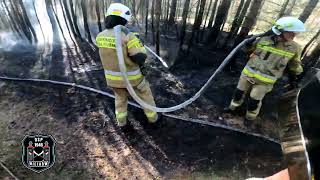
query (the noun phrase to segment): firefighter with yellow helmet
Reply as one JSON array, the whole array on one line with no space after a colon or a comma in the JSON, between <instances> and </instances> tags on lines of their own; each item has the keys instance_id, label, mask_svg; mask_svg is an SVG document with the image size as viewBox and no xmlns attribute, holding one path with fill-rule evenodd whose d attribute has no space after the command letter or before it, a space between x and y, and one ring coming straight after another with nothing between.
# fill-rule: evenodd
<instances>
[{"instance_id":1,"label":"firefighter with yellow helmet","mask_svg":"<svg viewBox=\"0 0 320 180\"><path fill-rule=\"evenodd\" d=\"M261 107L264 96L272 90L274 85L278 79L282 77L284 71L287 67L292 78L292 85L296 85L297 76L303 72L300 59L301 53L301 48L296 42L292 41L297 33L306 31L303 22L296 18L292 17L283 17L278 20L272 28L273 33L269 36L263 37L254 41L252 45L253 51L248 62L243 70L238 83L237 88L234 93L233 97L227 111L231 112L235 110L240 106L241 106L245 98L246 94L249 94L246 116L243 123L247 126L251 126L253 121L257 118Z\"/></svg>"},{"instance_id":2,"label":"firefighter with yellow helmet","mask_svg":"<svg viewBox=\"0 0 320 180\"><path fill-rule=\"evenodd\" d=\"M117 54L116 55L115 37L113 28L118 25L121 25L122 49L123 49L124 59L129 80L139 97L149 104L155 106L154 99L149 84L142 73L140 67L143 66L147 57L145 48L141 42L133 33L128 30L125 26L131 19L131 12L128 7L120 3L112 3L107 10L106 17L106 29L98 34L96 38L96 43L99 48L99 53L103 66L106 80L109 87L111 87L115 95L115 112L118 126L123 127L127 124L127 106L129 94L127 90L119 68ZM144 109L144 112L149 122L154 123L157 121L158 117L157 113L148 109Z\"/></svg>"}]
</instances>

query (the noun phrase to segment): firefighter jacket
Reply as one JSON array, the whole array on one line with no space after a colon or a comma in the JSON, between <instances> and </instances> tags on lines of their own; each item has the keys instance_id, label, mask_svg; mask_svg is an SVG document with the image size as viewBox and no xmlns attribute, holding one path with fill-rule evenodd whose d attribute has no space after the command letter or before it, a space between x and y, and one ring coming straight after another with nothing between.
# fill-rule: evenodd
<instances>
[{"instance_id":1,"label":"firefighter jacket","mask_svg":"<svg viewBox=\"0 0 320 180\"><path fill-rule=\"evenodd\" d=\"M276 42L272 39L272 35L267 37L263 37L257 40L253 44L254 50L250 57L249 61L243 70L242 74L249 77L257 79L264 83L270 84L274 84L278 79L282 77L283 73L287 66L289 71L294 74L298 75L303 72L303 68L302 68L300 59L301 57L301 48L296 42L292 41L283 41L275 43Z\"/></svg>"},{"instance_id":2,"label":"firefighter jacket","mask_svg":"<svg viewBox=\"0 0 320 180\"><path fill-rule=\"evenodd\" d=\"M108 86L116 88L125 88L126 86L122 77L118 63L118 59L116 51L114 29L106 29L98 34L96 38L96 43L99 48L99 52ZM140 40L131 32L124 26L121 27L122 46L126 68L129 80L132 86L136 86L142 81L144 77L141 72L139 65L133 61L130 57L140 53L146 54L146 50Z\"/></svg>"}]
</instances>

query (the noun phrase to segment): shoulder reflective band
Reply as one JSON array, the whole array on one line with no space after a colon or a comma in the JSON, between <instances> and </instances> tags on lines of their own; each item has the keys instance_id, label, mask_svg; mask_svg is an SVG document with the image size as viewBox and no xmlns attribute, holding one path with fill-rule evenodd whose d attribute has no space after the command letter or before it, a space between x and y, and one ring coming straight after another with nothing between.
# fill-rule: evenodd
<instances>
[{"instance_id":1,"label":"shoulder reflective band","mask_svg":"<svg viewBox=\"0 0 320 180\"><path fill-rule=\"evenodd\" d=\"M121 81L123 80L121 72L117 72L108 70L105 70L105 75L106 79L117 81ZM141 72L139 68L138 70L132 71L127 72L128 76L128 79L131 80L137 80L143 77L143 74L142 76Z\"/></svg>"},{"instance_id":2,"label":"shoulder reflective band","mask_svg":"<svg viewBox=\"0 0 320 180\"><path fill-rule=\"evenodd\" d=\"M131 40L127 43L128 50L129 49L134 47L137 48L143 47L139 39L137 38L135 38Z\"/></svg>"},{"instance_id":3,"label":"shoulder reflective band","mask_svg":"<svg viewBox=\"0 0 320 180\"><path fill-rule=\"evenodd\" d=\"M277 79L274 77L258 72L254 71L254 70L247 66L243 69L242 73L248 76L249 77L255 78L263 82L273 84L275 83Z\"/></svg>"},{"instance_id":4,"label":"shoulder reflective band","mask_svg":"<svg viewBox=\"0 0 320 180\"><path fill-rule=\"evenodd\" d=\"M273 53L279 55L291 58L296 54L290 52L279 49L269 46L264 43L259 43L257 46L257 48L261 49L261 50Z\"/></svg>"},{"instance_id":5,"label":"shoulder reflective band","mask_svg":"<svg viewBox=\"0 0 320 180\"><path fill-rule=\"evenodd\" d=\"M115 38L113 37L98 37L97 36L96 43L99 48L108 48L115 49Z\"/></svg>"}]
</instances>

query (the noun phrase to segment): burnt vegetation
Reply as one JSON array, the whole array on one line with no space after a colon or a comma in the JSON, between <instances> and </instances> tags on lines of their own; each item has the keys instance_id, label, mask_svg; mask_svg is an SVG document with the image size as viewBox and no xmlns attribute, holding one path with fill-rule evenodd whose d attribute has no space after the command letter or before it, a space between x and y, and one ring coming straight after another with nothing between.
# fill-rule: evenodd
<instances>
[{"instance_id":1,"label":"burnt vegetation","mask_svg":"<svg viewBox=\"0 0 320 180\"><path fill-rule=\"evenodd\" d=\"M139 30L139 34L144 43L149 46L169 64L170 69L166 69L151 57L147 62L148 73L146 77L152 79L151 84L157 104L162 107L172 106L184 101L203 85L213 71L235 46L251 34L268 31L276 19L285 16L299 17L306 25L308 31L296 37L302 48L302 60L305 69L318 65L320 57L319 0L97 0L0 0L0 75L28 78L39 78L66 81L88 86L105 91L110 92L106 85L95 41L95 36L105 28L104 16L111 2L121 2L131 8L134 17L131 26ZM9 129L0 132L0 137L6 137L5 141L13 137L19 145L19 135L37 130L51 133L55 136L70 142L60 142L60 154L63 158L53 170L47 174L51 178L65 178L65 168L70 178L89 177L85 179L96 177L103 179L155 179L159 177L180 179L201 174L205 178L215 177L223 179L243 179L253 174L264 176L280 170L281 151L278 145L222 130L213 131L209 127L163 119L162 129L152 130L144 124L139 124L141 117L132 117L143 113L134 108L131 119L134 123L136 133L125 135L114 123L114 105L111 99L65 87L21 84L0 84L0 107L5 107L1 114L10 110L7 120ZM233 90L242 66L246 61L246 56L239 53L227 69L233 73L223 72L217 80L197 102L176 113L180 115L214 121L227 126L239 127L237 119L229 123L221 115L221 110L228 102ZM262 118L269 120L263 122L264 133L278 139L277 123L274 117L274 101L278 96L272 93L265 103ZM19 177L34 176L15 164L21 162L0 159L7 163ZM5 178L4 171L0 169L0 178ZM211 174L213 169L221 174ZM24 114L18 117L11 114ZM41 120L40 127L35 126ZM6 150L4 155L11 155ZM78 146L84 149L79 151Z\"/></svg>"}]
</instances>

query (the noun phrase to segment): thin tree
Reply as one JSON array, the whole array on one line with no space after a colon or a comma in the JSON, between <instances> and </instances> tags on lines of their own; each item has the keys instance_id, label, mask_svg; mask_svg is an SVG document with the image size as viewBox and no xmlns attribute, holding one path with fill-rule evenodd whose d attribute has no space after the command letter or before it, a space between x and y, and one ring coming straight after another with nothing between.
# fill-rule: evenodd
<instances>
[{"instance_id":1,"label":"thin tree","mask_svg":"<svg viewBox=\"0 0 320 180\"><path fill-rule=\"evenodd\" d=\"M32 34L29 30L25 22L24 21L22 16L18 8L17 3L15 3L11 0L10 1L10 3L9 3L11 7L12 13L13 13L12 18L16 20L17 22L17 24L26 37L31 44L32 42ZM4 3L5 5L6 7L6 3Z\"/></svg>"},{"instance_id":2,"label":"thin tree","mask_svg":"<svg viewBox=\"0 0 320 180\"><path fill-rule=\"evenodd\" d=\"M146 3L145 7L146 5L146 9L145 22L145 38L147 41L148 35L148 23L149 9L149 0L146 0L145 3Z\"/></svg>"},{"instance_id":3,"label":"thin tree","mask_svg":"<svg viewBox=\"0 0 320 180\"><path fill-rule=\"evenodd\" d=\"M86 37L90 43L93 43L91 35L90 30L88 23L87 16L87 11L86 0L81 0L81 7L83 15L84 26L85 32Z\"/></svg>"},{"instance_id":4,"label":"thin tree","mask_svg":"<svg viewBox=\"0 0 320 180\"><path fill-rule=\"evenodd\" d=\"M293 8L296 4L296 0L291 0L293 1L289 2L289 4L285 11L284 15L282 16L287 16L291 15L291 14L293 10Z\"/></svg>"},{"instance_id":5,"label":"thin tree","mask_svg":"<svg viewBox=\"0 0 320 180\"><path fill-rule=\"evenodd\" d=\"M212 10L209 20L207 27L207 28L211 28L213 24L214 18L216 13L217 7L219 0L215 0Z\"/></svg>"},{"instance_id":6,"label":"thin tree","mask_svg":"<svg viewBox=\"0 0 320 180\"><path fill-rule=\"evenodd\" d=\"M209 5L207 9L207 10L204 22L203 29L204 30L206 26L208 18L209 18L209 15L213 0L210 0Z\"/></svg>"},{"instance_id":7,"label":"thin tree","mask_svg":"<svg viewBox=\"0 0 320 180\"><path fill-rule=\"evenodd\" d=\"M155 37L156 39L155 34L154 22L155 10L155 1L157 0L152 0L151 16L151 25L152 33L153 45L155 45Z\"/></svg>"},{"instance_id":8,"label":"thin tree","mask_svg":"<svg viewBox=\"0 0 320 180\"><path fill-rule=\"evenodd\" d=\"M310 68L316 66L317 62L318 64L320 60L320 43L317 43L313 50L312 51L309 56L305 57L303 61L305 62L305 67L304 65L305 72Z\"/></svg>"},{"instance_id":9,"label":"thin tree","mask_svg":"<svg viewBox=\"0 0 320 180\"><path fill-rule=\"evenodd\" d=\"M239 14L240 16L241 10L242 12L244 5L244 1L246 0L241 0L239 4L238 8L233 21L231 27L229 35L229 37L233 37L237 32L235 32L235 31L242 21L240 23L240 19L241 21Z\"/></svg>"},{"instance_id":10,"label":"thin tree","mask_svg":"<svg viewBox=\"0 0 320 180\"><path fill-rule=\"evenodd\" d=\"M40 22L37 11L36 12L35 0L32 1L34 2L32 2L36 17L37 20L41 31L41 33L43 37L44 42L46 42L46 39L44 33L43 28Z\"/></svg>"},{"instance_id":11,"label":"thin tree","mask_svg":"<svg viewBox=\"0 0 320 180\"><path fill-rule=\"evenodd\" d=\"M69 0L69 4L71 12L72 20L75 30L77 34L77 38L78 36L81 40L81 34L78 26L78 22L77 17L74 10L73 4L73 0ZM68 0L63 0L66 1Z\"/></svg>"},{"instance_id":12,"label":"thin tree","mask_svg":"<svg viewBox=\"0 0 320 180\"><path fill-rule=\"evenodd\" d=\"M246 15L252 0L246 0L246 1L240 13L239 17L238 17L236 22L234 23L236 23L233 27L232 25L232 29L231 32L233 36L230 37L233 38L237 35L243 21L245 17L245 15Z\"/></svg>"},{"instance_id":13,"label":"thin tree","mask_svg":"<svg viewBox=\"0 0 320 180\"><path fill-rule=\"evenodd\" d=\"M15 30L19 35L22 38L24 34L19 25L17 21L16 23L16 20L11 13L9 9L9 8L4 0L2 1L2 5L6 11L10 22Z\"/></svg>"},{"instance_id":14,"label":"thin tree","mask_svg":"<svg viewBox=\"0 0 320 180\"><path fill-rule=\"evenodd\" d=\"M278 20L281 16L282 18L285 14L286 9L290 1L291 0L286 0L281 7L281 9L278 15Z\"/></svg>"},{"instance_id":15,"label":"thin tree","mask_svg":"<svg viewBox=\"0 0 320 180\"><path fill-rule=\"evenodd\" d=\"M302 57L305 56L305 55L307 51L310 47L316 40L320 35L320 29L311 39L305 46L303 49L301 55L302 53Z\"/></svg>"},{"instance_id":16,"label":"thin tree","mask_svg":"<svg viewBox=\"0 0 320 180\"><path fill-rule=\"evenodd\" d=\"M247 36L249 32L255 24L261 8L263 4L263 0L254 0L245 19L244 20L239 33L239 40L241 40Z\"/></svg>"},{"instance_id":17,"label":"thin tree","mask_svg":"<svg viewBox=\"0 0 320 180\"><path fill-rule=\"evenodd\" d=\"M185 0L185 2L182 15L182 26L180 32L180 48L181 48L184 42L184 40L186 32L186 27L187 19L189 11L190 0Z\"/></svg>"},{"instance_id":18,"label":"thin tree","mask_svg":"<svg viewBox=\"0 0 320 180\"><path fill-rule=\"evenodd\" d=\"M19 3L20 8L22 11L22 16L26 25L30 31L33 37L35 43L37 43L38 39L37 40L37 35L30 21L28 16L24 5L22 1L23 0L18 0L18 5Z\"/></svg>"},{"instance_id":19,"label":"thin tree","mask_svg":"<svg viewBox=\"0 0 320 180\"><path fill-rule=\"evenodd\" d=\"M189 43L188 50L190 49L193 43L193 39L195 35L196 37L196 42L200 41L199 40L198 36L198 32L199 32L203 17L205 5L206 4L206 0L201 0L200 4L199 11L196 18L194 25L193 25L191 37Z\"/></svg>"},{"instance_id":20,"label":"thin tree","mask_svg":"<svg viewBox=\"0 0 320 180\"><path fill-rule=\"evenodd\" d=\"M231 4L231 1L227 0L229 1L221 1L220 5L218 9L214 24L210 31L210 32L208 39L208 43L209 41L213 41L215 42L221 28L228 14L229 9Z\"/></svg>"},{"instance_id":21,"label":"thin tree","mask_svg":"<svg viewBox=\"0 0 320 180\"><path fill-rule=\"evenodd\" d=\"M97 18L97 22L99 30L100 33L102 30L101 20L100 17L101 19L100 10L100 1L98 0L96 0L95 5L96 14Z\"/></svg>"},{"instance_id":22,"label":"thin tree","mask_svg":"<svg viewBox=\"0 0 320 180\"><path fill-rule=\"evenodd\" d=\"M156 0L155 9L155 18L156 34L156 52L160 57L160 22L161 10L161 6L162 0Z\"/></svg>"},{"instance_id":23,"label":"thin tree","mask_svg":"<svg viewBox=\"0 0 320 180\"><path fill-rule=\"evenodd\" d=\"M170 8L169 22L168 23L169 25L174 24L176 12L177 6L177 0L172 0L171 9Z\"/></svg>"},{"instance_id":24,"label":"thin tree","mask_svg":"<svg viewBox=\"0 0 320 180\"><path fill-rule=\"evenodd\" d=\"M60 0L60 4L61 4L63 12L64 19L67 19L65 20L67 25L68 23L70 28L70 29L74 37L77 38L78 36L78 35L75 29L74 24L71 17L67 2L67 0L61 0ZM62 4L61 1L63 2Z\"/></svg>"},{"instance_id":25,"label":"thin tree","mask_svg":"<svg viewBox=\"0 0 320 180\"><path fill-rule=\"evenodd\" d=\"M299 18L302 22L306 22L307 18L308 19L312 12L315 8L319 1L320 0L309 0L307 5L304 9Z\"/></svg>"}]
</instances>

